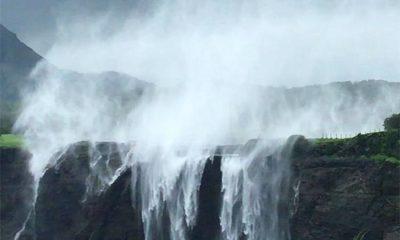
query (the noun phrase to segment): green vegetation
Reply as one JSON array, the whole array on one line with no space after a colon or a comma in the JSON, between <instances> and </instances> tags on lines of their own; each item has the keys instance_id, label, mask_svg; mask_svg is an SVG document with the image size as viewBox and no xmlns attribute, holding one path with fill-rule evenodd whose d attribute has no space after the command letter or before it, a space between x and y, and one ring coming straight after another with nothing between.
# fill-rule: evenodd
<instances>
[{"instance_id":1,"label":"green vegetation","mask_svg":"<svg viewBox=\"0 0 400 240\"><path fill-rule=\"evenodd\" d=\"M398 114L393 114L392 116L385 119L384 124L383 124L386 131L393 130L400 130L400 113L396 113Z\"/></svg>"},{"instance_id":2,"label":"green vegetation","mask_svg":"<svg viewBox=\"0 0 400 240\"><path fill-rule=\"evenodd\" d=\"M350 139L352 138L318 138L320 139L316 139L315 142L317 144L339 144L344 143Z\"/></svg>"},{"instance_id":3,"label":"green vegetation","mask_svg":"<svg viewBox=\"0 0 400 240\"><path fill-rule=\"evenodd\" d=\"M11 102L12 101L1 101L0 106L0 134L9 134L11 133L13 124L14 124L17 117L19 108L20 108L19 104Z\"/></svg>"},{"instance_id":4,"label":"green vegetation","mask_svg":"<svg viewBox=\"0 0 400 240\"><path fill-rule=\"evenodd\" d=\"M377 155L372 155L371 158L372 159L376 161L377 161L386 162L384 161L390 162L395 164L400 165L400 159L398 159L398 158L385 155L381 154L375 154Z\"/></svg>"},{"instance_id":5,"label":"green vegetation","mask_svg":"<svg viewBox=\"0 0 400 240\"><path fill-rule=\"evenodd\" d=\"M353 157L364 157L381 162L391 162L400 165L400 130L391 130L387 131L364 134L359 134L353 138L335 139L314 139L312 142L312 146L309 151L311 155L322 156Z\"/></svg>"},{"instance_id":6,"label":"green vegetation","mask_svg":"<svg viewBox=\"0 0 400 240\"><path fill-rule=\"evenodd\" d=\"M0 147L19 147L23 146L23 140L21 136L12 134L4 134L0 135Z\"/></svg>"}]
</instances>

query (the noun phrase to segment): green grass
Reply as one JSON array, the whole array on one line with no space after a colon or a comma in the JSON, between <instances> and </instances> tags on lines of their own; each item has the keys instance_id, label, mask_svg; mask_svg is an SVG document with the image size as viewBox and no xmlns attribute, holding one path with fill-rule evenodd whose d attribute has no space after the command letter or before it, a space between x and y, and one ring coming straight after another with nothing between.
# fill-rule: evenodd
<instances>
[{"instance_id":1,"label":"green grass","mask_svg":"<svg viewBox=\"0 0 400 240\"><path fill-rule=\"evenodd\" d=\"M400 159L398 159L395 157L389 156L382 154L377 154L372 156L371 155L371 159L376 160L374 161L386 162L384 161L390 162L395 164L400 165Z\"/></svg>"},{"instance_id":2,"label":"green grass","mask_svg":"<svg viewBox=\"0 0 400 240\"><path fill-rule=\"evenodd\" d=\"M19 147L23 146L23 140L21 136L12 134L4 134L0 135L0 147Z\"/></svg>"},{"instance_id":3,"label":"green grass","mask_svg":"<svg viewBox=\"0 0 400 240\"><path fill-rule=\"evenodd\" d=\"M312 140L311 154L317 156L353 157L362 157L380 162L389 162L400 166L400 132L397 130L389 130L391 131L386 131L363 134L359 134L352 138L318 138Z\"/></svg>"},{"instance_id":4,"label":"green grass","mask_svg":"<svg viewBox=\"0 0 400 240\"><path fill-rule=\"evenodd\" d=\"M350 139L352 138L317 138L319 139L315 139L315 143L318 144L335 143L344 143Z\"/></svg>"}]
</instances>

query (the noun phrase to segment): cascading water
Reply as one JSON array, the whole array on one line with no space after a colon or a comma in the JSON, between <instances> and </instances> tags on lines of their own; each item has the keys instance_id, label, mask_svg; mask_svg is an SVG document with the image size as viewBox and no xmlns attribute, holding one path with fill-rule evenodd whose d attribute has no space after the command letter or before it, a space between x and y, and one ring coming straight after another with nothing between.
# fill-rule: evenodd
<instances>
[{"instance_id":1,"label":"cascading water","mask_svg":"<svg viewBox=\"0 0 400 240\"><path fill-rule=\"evenodd\" d=\"M304 113L294 105L274 106L275 102L259 97L264 95L252 88L237 88L219 89L214 84L194 85L180 91L162 92L146 97L121 117L113 111L112 98L101 97L95 83L88 85L88 95L76 93L82 86L63 88L68 79L56 79L56 91L52 91L52 85L48 83L49 89L43 87L34 93L18 122L28 141L33 156L31 169L38 184L46 170L60 167L62 162L76 161L81 155L72 153L70 159L59 160L60 154L65 155L72 144L89 138L88 156L82 179L77 185L83 188L83 193L79 192L79 200L71 199L82 204L104 193L125 170L130 169L132 176L132 204L140 213L145 240L163 239L168 240L189 240L197 222L199 191L205 164L215 152L203 150L222 143L237 143L252 136L266 137L261 133L268 132L272 139L302 130L303 125L289 124L288 119L296 118L308 123L310 118L317 122L310 133L323 132L325 126L318 123L323 121L333 129L342 125L335 120L337 116L346 116L348 111L342 112L340 107L328 98L320 97L329 103L322 107L333 115L335 119L327 119L317 113L322 110L314 101L310 101L310 111ZM282 240L289 239L288 228L288 213L284 206L289 170L287 154L291 152L282 142L252 141L233 152L223 152L221 161L222 181L220 214L219 223L220 238L226 240ZM286 95L279 91L276 97L269 92L267 95L279 102L285 101ZM353 112L362 111L358 103L349 107ZM42 103L56 101L43 112ZM210 100L210 92L217 97ZM208 113L198 118L197 113ZM43 81L53 83L50 78ZM99 105L105 108L92 108ZM35 218L34 213L28 218Z\"/></svg>"},{"instance_id":2,"label":"cascading water","mask_svg":"<svg viewBox=\"0 0 400 240\"><path fill-rule=\"evenodd\" d=\"M109 187L126 167L125 161L130 150L126 144L108 143L95 143L90 145L89 152L89 165L90 169L86 185L87 185L85 198L92 196L97 196Z\"/></svg>"},{"instance_id":3,"label":"cascading water","mask_svg":"<svg viewBox=\"0 0 400 240\"><path fill-rule=\"evenodd\" d=\"M242 150L235 155L230 155L222 158L222 167L223 203L221 214L221 222L223 239L232 240L238 240L244 237L249 240L277 240L290 239L288 231L288 226L286 222L289 216L283 216L280 207L283 202L281 197L286 191L287 187L286 182L289 178L289 168L287 155L281 144L260 141L254 142L250 142Z\"/></svg>"},{"instance_id":4,"label":"cascading water","mask_svg":"<svg viewBox=\"0 0 400 240\"><path fill-rule=\"evenodd\" d=\"M68 18L69 12L60 3L61 16L53 46L31 73L36 85L31 92L24 92L21 112L15 127L23 134L32 157L30 169L35 178L35 197L31 213L15 239L36 228L35 219L39 190L58 193L62 190L46 186L40 189L40 185L47 172L60 177L62 171L79 191L64 197L80 207L103 195L123 173L130 171L132 178L130 184L132 206L139 209L145 240L188 240L198 221L199 191L205 166L214 153L203 149L221 144L237 144L252 138L277 138L301 133L309 137L319 137L327 133L358 133L380 128L384 118L400 109L399 87L392 84L367 82L362 84L340 83L303 88L291 87L332 81L357 80L372 78L396 79L398 75L398 54L391 49L398 49L398 15L392 4L369 3L365 4L315 4L310 1L277 1L273 0L237 1L201 1L183 0L157 1L135 1L133 13L89 15L90 11ZM221 180L220 238L224 240L289 240L286 199L288 192L290 143L259 141L253 141L235 151L223 153L221 159ZM89 141L89 146L83 157L70 147L80 141ZM94 74L109 69L128 73L135 77L113 72ZM112 18L118 15L123 23ZM51 221L41 228L50 228ZM6 56L12 60L21 56ZM183 152L179 146L189 146ZM52 234L62 237L55 229ZM62 169L68 164L72 169ZM144 147L148 142L153 147Z\"/></svg>"},{"instance_id":5,"label":"cascading water","mask_svg":"<svg viewBox=\"0 0 400 240\"><path fill-rule=\"evenodd\" d=\"M124 170L130 167L132 172L131 186L132 190L132 204L140 210L144 229L145 240L164 239L179 240L190 239L190 232L197 222L199 191L205 165L215 151L205 151L199 148L195 150L191 149L182 151L155 149L143 151L135 145L108 143L87 143L88 171L84 182L86 190L82 197L82 201L98 196L107 189ZM222 190L221 195L223 199L220 214L221 232L219 238L229 240L238 240L244 237L249 240L276 240L289 239L287 224L281 221L288 216L281 216L280 204L282 193L286 187L284 178L288 178L288 159L280 142L251 141L233 152L222 152L221 166L222 178ZM53 160L55 169L62 169L64 164L77 164L69 161L78 161L82 154L78 147L72 146L56 155L59 159ZM35 218L34 214L27 220L30 224L28 231L35 232ZM17 234L16 239L24 232L25 228Z\"/></svg>"},{"instance_id":6,"label":"cascading water","mask_svg":"<svg viewBox=\"0 0 400 240\"><path fill-rule=\"evenodd\" d=\"M172 151L164 152L159 152L155 151L150 157L139 154L135 158L133 167L138 167L140 172L133 181L132 186L137 186L139 191L132 191L140 194L139 196L135 196L133 200L140 202L145 235L146 239L170 239L174 240L187 239L188 231L195 224L197 212L198 198L197 193L200 186L200 182L205 162L209 154L201 152L189 152L181 153Z\"/></svg>"}]
</instances>

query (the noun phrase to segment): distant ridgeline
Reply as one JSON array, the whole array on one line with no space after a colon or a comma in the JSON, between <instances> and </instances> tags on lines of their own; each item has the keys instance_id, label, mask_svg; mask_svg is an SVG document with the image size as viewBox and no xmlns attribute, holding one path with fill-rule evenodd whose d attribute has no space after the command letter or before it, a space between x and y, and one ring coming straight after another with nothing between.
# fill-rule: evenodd
<instances>
[{"instance_id":1,"label":"distant ridgeline","mask_svg":"<svg viewBox=\"0 0 400 240\"><path fill-rule=\"evenodd\" d=\"M339 124L346 123L354 125L365 119L365 112L357 115L354 111L362 111L358 108L369 106L380 113L370 113L383 118L400 108L400 83L380 80L366 80L358 82L337 82L324 85L318 85L290 88L255 87L255 94L258 94L260 103L269 103L269 108L259 115L273 115L273 119L265 119L264 123L271 121L271 125L279 124L282 119L287 119L317 107L322 122L324 116L331 117L329 114L341 115ZM29 74L39 61L46 60L20 41L14 33L13 33L0 24L0 51L0 64L1 68L0 79L0 133L10 133L17 116L21 108L21 101L26 93L34 89L37 81ZM146 90L151 92L155 89L154 85L137 79L128 75L115 72L105 72L96 74L85 74L58 69L46 62L53 70L61 73L70 82L63 87L73 89L85 89L89 81L96 81L95 86L97 92L117 105L122 105L122 113L125 107L131 109ZM287 116L288 111L293 115ZM278 123L272 122L274 118ZM325 109L320 109L321 105ZM324 123L320 122L316 125Z\"/></svg>"},{"instance_id":2,"label":"distant ridgeline","mask_svg":"<svg viewBox=\"0 0 400 240\"><path fill-rule=\"evenodd\" d=\"M30 48L20 41L15 34L11 32L2 25L0 23L0 101L0 127L1 133L5 133L9 132L18 113L21 98L19 91L32 86L33 82L29 77L29 74L36 64L43 59L43 58L36 53Z\"/></svg>"},{"instance_id":3,"label":"distant ridgeline","mask_svg":"<svg viewBox=\"0 0 400 240\"><path fill-rule=\"evenodd\" d=\"M68 77L71 86L78 85L79 89L85 89L85 85L90 81L96 80L97 90L106 97L118 102L131 102L136 101L139 96L141 96L144 90L148 90L153 88L152 84L137 79L125 74L110 71L97 74L84 74L71 71L67 71L59 69L51 65L42 57L18 39L16 35L0 24L0 65L1 69L0 76L0 133L4 134L12 132L12 127L21 108L21 102L25 94L35 89L38 79L29 75L38 62L45 61L55 71L57 71Z\"/></svg>"}]
</instances>

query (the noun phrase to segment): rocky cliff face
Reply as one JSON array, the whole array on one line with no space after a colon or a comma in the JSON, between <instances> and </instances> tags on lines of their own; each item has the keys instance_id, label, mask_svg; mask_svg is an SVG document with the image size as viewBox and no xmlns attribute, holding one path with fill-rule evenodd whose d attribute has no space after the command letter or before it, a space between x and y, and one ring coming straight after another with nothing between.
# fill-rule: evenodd
<instances>
[{"instance_id":1,"label":"rocky cliff face","mask_svg":"<svg viewBox=\"0 0 400 240\"><path fill-rule=\"evenodd\" d=\"M381 239L390 240L399 239L400 235L400 167L398 159L400 155L400 139L399 131L360 135L350 139L322 140L311 142L303 138L299 138L293 151L292 160L292 184L295 193L294 200L294 207L291 218L291 226L292 238L300 240L323 239L351 239L359 233L365 233L365 239Z\"/></svg>"},{"instance_id":2,"label":"rocky cliff face","mask_svg":"<svg viewBox=\"0 0 400 240\"><path fill-rule=\"evenodd\" d=\"M87 181L91 176L89 157L91 146L85 142L72 145L60 158L56 166L48 169L40 181L34 212L30 217L26 226L19 239L75 239L79 240L90 239L126 239L139 240L144 239L144 235L140 207L140 202L133 206L132 174L140 174L140 170L132 173L131 169L125 170L113 183L108 189L100 194L91 195L88 191ZM220 232L219 219L219 211L221 196L221 185L220 156L209 160L206 164L199 191L200 204L199 209L198 224L189 232L191 239L195 240L216 238ZM110 155L115 157L110 159L118 163L118 148L112 148ZM102 147L114 144L112 143L101 143L97 145ZM169 224L167 217L165 217L165 225ZM167 231L164 236L168 236Z\"/></svg>"},{"instance_id":3,"label":"rocky cliff face","mask_svg":"<svg viewBox=\"0 0 400 240\"><path fill-rule=\"evenodd\" d=\"M13 239L13 237L22 226L29 213L33 199L33 177L29 174L28 163L30 156L26 151L15 148L0 148L0 226L0 239Z\"/></svg>"},{"instance_id":4,"label":"rocky cliff face","mask_svg":"<svg viewBox=\"0 0 400 240\"><path fill-rule=\"evenodd\" d=\"M351 239L361 232L367 232L365 239L398 240L399 232L400 169L398 164L388 161L379 161L368 155L363 156L361 149L345 150L343 146L336 146L335 154L328 154L326 143L317 144L300 137L293 148L292 159L292 175L288 197L283 199L280 207L290 219L290 230L292 239L300 240ZM19 239L92 239L124 239L140 240L145 238L141 219L140 202L133 203L132 198L135 194L131 179L134 174L140 174L140 169L133 171L127 168L104 192L88 191L88 180L96 182L89 156L92 146L84 142L73 145L62 155L55 167L49 168L41 179L39 184L37 201L25 229ZM28 214L29 203L28 199L32 196L31 179L26 170L28 155L18 159L17 149L1 149L2 163L1 174L1 231L1 239L11 239ZM203 173L199 190L199 212L195 226L188 233L190 240L215 239L219 236L221 229L219 222L222 186L221 157L216 156L207 160ZM117 169L120 163L116 148L113 143L101 143L98 147L111 149L111 163ZM162 239L169 239L166 231ZM164 225L170 224L165 216Z\"/></svg>"},{"instance_id":5,"label":"rocky cliff face","mask_svg":"<svg viewBox=\"0 0 400 240\"><path fill-rule=\"evenodd\" d=\"M293 239L301 240L324 239L351 239L361 232L366 232L365 239L381 239L390 240L399 239L399 190L400 168L390 163L378 163L372 160L356 158L345 158L311 157L295 163L294 188L296 189L295 206L294 212L291 218L292 234Z\"/></svg>"},{"instance_id":6,"label":"rocky cliff face","mask_svg":"<svg viewBox=\"0 0 400 240\"><path fill-rule=\"evenodd\" d=\"M68 91L73 91L84 88L87 92L91 87L106 100L113 103L113 109L118 110L117 106L134 105L144 93L153 91L155 85L140 80L126 74L111 71L89 74L60 69L50 63L32 49L19 40L16 34L10 31L0 23L0 110L0 133L10 133L13 126L21 110L22 99L43 84L47 86L48 82L42 83L43 79L50 78L58 78L63 75L60 84L64 84L63 88L66 95L72 94ZM31 73L39 62L43 63L43 68L39 68L37 75L31 75ZM119 114L126 112L122 108L118 113ZM50 76L51 72L59 77Z\"/></svg>"}]
</instances>

